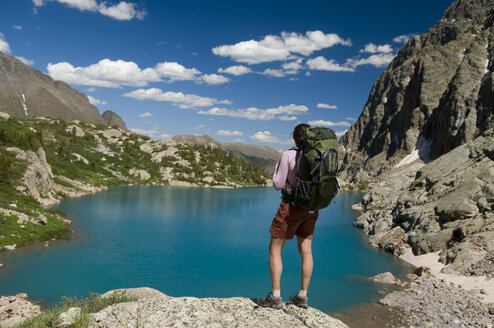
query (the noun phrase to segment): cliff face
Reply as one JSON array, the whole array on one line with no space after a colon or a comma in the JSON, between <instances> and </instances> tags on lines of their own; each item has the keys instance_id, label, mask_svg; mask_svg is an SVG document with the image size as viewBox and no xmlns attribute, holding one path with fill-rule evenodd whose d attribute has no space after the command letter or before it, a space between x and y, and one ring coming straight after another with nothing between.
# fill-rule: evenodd
<instances>
[{"instance_id":1,"label":"cliff face","mask_svg":"<svg viewBox=\"0 0 494 328\"><path fill-rule=\"evenodd\" d=\"M449 273L454 272L469 275L483 275L494 276L494 267L491 260L494 252L494 131L492 128L476 139L458 147L426 165L416 163L408 167L406 171L391 175L376 185L371 192L364 196L362 204L364 212L354 224L362 228L370 237L370 242L373 246L382 248L396 255L404 254L410 246L415 254L422 254L440 251L441 261L447 266L441 271Z\"/></svg>"},{"instance_id":2,"label":"cliff face","mask_svg":"<svg viewBox=\"0 0 494 328\"><path fill-rule=\"evenodd\" d=\"M86 95L75 90L65 83L60 81L56 81L47 75L26 65L20 61L12 57L0 52L0 112L5 112L20 118L31 119L40 116L44 116L66 120L79 120L91 123L104 123L118 126L122 128L126 129L125 123L118 115L110 111L102 117L97 108L90 103Z\"/></svg>"},{"instance_id":3,"label":"cliff face","mask_svg":"<svg viewBox=\"0 0 494 328\"><path fill-rule=\"evenodd\" d=\"M345 153L342 166L343 176L353 181L363 178L374 177L393 167L414 150L420 158L427 162L480 135L485 131L494 126L494 89L492 73L494 66L491 55L494 51L494 2L489 0L457 0L446 12L441 20L425 34L413 38L404 46L373 86L366 104L358 120L341 139L340 143Z\"/></svg>"}]
</instances>

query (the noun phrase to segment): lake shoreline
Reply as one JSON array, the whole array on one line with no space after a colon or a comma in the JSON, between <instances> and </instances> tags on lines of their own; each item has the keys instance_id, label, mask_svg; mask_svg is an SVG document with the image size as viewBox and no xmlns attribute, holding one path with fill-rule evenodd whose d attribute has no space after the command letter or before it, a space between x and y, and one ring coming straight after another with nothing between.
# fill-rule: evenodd
<instances>
[{"instance_id":1,"label":"lake shoreline","mask_svg":"<svg viewBox=\"0 0 494 328\"><path fill-rule=\"evenodd\" d=\"M493 327L494 315L494 279L483 276L468 276L457 274L447 274L440 271L446 266L439 261L439 252L415 255L410 250L397 258L415 267L418 275L412 274L408 276L408 281L404 282L400 289L389 293L378 302L373 302L350 307L330 314L343 321L351 328L409 327L424 327L431 323L437 328L449 328L452 324L456 325L465 324L477 327Z\"/></svg>"},{"instance_id":2,"label":"lake shoreline","mask_svg":"<svg viewBox=\"0 0 494 328\"><path fill-rule=\"evenodd\" d=\"M62 207L60 209L71 214L76 212L76 215L68 218L73 219L73 225L75 225L75 230L87 230L87 233L88 241L92 240L96 237L87 228L89 223L92 226L98 226L100 231L107 230L105 227L107 223L115 222L116 218L122 215L118 213L127 213L129 210L123 210L119 205L114 203L115 197L122 197L117 195L122 195L123 199L134 199L134 197L138 197L142 199L146 199L150 201L146 195L155 195L151 197L158 197L155 199L162 199L162 201L157 202L153 200L152 204L170 204L167 206L176 206L185 209L177 204L173 200L164 195L161 191L161 186L156 186L148 185L144 186L140 185L134 186L119 186L123 188L110 188L115 191L103 193L103 198L97 197L90 197L86 199L72 199ZM255 242L256 248L260 248L262 254L264 254L265 234L270 221L271 221L270 216L273 215L273 204L279 201L279 193L274 190L270 190L270 188L242 188L246 192L236 193L232 193L227 190L223 191L219 190L214 192L205 191L201 191L197 188L189 188L169 187L171 188L164 187L164 190L169 190L164 194L169 193L173 194L175 198L182 198L187 203L186 199L196 199L196 201L205 202L210 205L212 200L219 205L223 205L218 208L222 208L227 204L232 204L231 209L233 217L232 218L237 216L241 208L246 207L249 214L254 209L259 210L259 204L256 199L265 199L267 195L270 195L267 200L262 202L267 204L261 207L268 210L262 210L261 214L256 216L256 220L262 223L261 234L255 233L261 238L260 242ZM355 215L353 211L351 210L349 205L360 199L361 195L360 193L348 192L341 192L340 198L336 202L335 206L330 211L324 212L324 214L320 221L320 233L318 236L318 241L329 240L334 240L339 244L340 242L332 236L332 233L328 234L329 232L334 231L327 226L339 226L344 223L345 231L351 232L352 238L352 244L358 243L360 245L364 246L365 249L369 249L370 253L375 253L377 257L381 257L380 252L375 252L372 248L367 246L360 232L351 226ZM207 292L197 293L192 293L187 289L171 289L150 283L146 283L146 280L140 280L142 284L167 292L171 295L179 296L184 295L194 295L200 297L231 297L241 295L247 297L254 297L265 291L260 284L253 284L262 290L253 292L251 291L257 289L248 288L251 292L246 291L235 293L230 293L234 289L227 288L226 292L218 293L211 293ZM111 205L102 213L114 213L107 219L98 221L105 224L100 226L100 223L96 224L91 224L77 211L75 211L77 204L89 204L93 202L91 199L95 199L93 204L107 204ZM358 273L358 271L354 271L356 276L365 277L376 274L380 268L384 270L380 263L391 263L397 261L385 259L391 257L385 255L382 260L372 261L373 265L372 271L367 273ZM69 246L71 241L69 238L68 243L63 240L54 242L50 242L50 249L54 252L59 252L58 250L62 249L62 253L66 251L63 249L79 248L77 244L76 247ZM16 287L8 288L13 291L9 293L1 293L4 295L13 295L18 291L24 291L29 293L32 298L36 299L42 294L34 292L32 288L24 289L20 289ZM294 259L291 265L289 260L286 264L287 268L287 275L290 271L290 267L294 270L299 270L298 257L293 255L289 257ZM29 250L34 250L41 255L35 254L31 256L45 258L40 254L45 254L42 243L38 243L34 248L30 248L26 253L30 258ZM321 306L321 300L318 301L319 296L315 297L316 293L313 293L312 303L316 308L327 309L325 312L329 313L329 308L325 305ZM15 262L9 263L8 259L4 258L7 262L7 266L15 265L14 270L17 270L19 263L25 262L30 260L22 260L18 262L20 257L13 255L12 259L16 259ZM195 225L202 221L207 224L209 218L203 216L199 211L195 220L201 220L193 224ZM227 201L220 201L220 204L216 201L225 197L229 198L233 197L237 198L240 203ZM82 296L86 294L86 292L80 292L76 293L70 292L64 292L58 295L77 295ZM91 289L96 292L100 292L104 290L101 286L89 284L89 287L93 286ZM249 215L237 223L241 224L246 223L254 219L248 214ZM109 288L121 286L119 287L132 287L132 284L125 283L127 284L116 285L108 285ZM139 208L132 208L134 207L133 203L127 203L132 212L139 212ZM261 267L254 270L260 274L264 272L264 264L261 263ZM191 198L185 195L197 194L198 192L201 195L202 201L194 196ZM48 303L55 304L52 302L56 302L53 297L46 297L42 296L47 300ZM292 242L286 251L290 254L295 248ZM90 216L95 218L99 217L101 218L106 217L106 214L103 216L96 214L87 214ZM85 205L81 208L100 208L100 206ZM182 221L173 221L184 227L188 226L186 222L180 223ZM177 217L172 214L167 214L161 219L166 221L168 216ZM145 222L153 223L155 219L148 217ZM333 307L338 305L339 302L336 299L332 301ZM377 288L366 284L364 284L371 287L365 287L365 289L374 290ZM325 288L331 288L330 285L334 279L330 279L332 281L327 283ZM234 220L228 219L228 224L236 224ZM335 266L328 263L327 267L331 270ZM229 233L225 231L222 238L228 237ZM328 254L323 257L329 260L332 255ZM127 223L122 222L118 226L127 226ZM359 298L365 298L367 294L362 294ZM180 216L187 216L187 213L180 213ZM353 285L353 282L349 281L344 284L349 284ZM344 209L344 214L338 214ZM243 258L243 256L238 256L237 254L236 258ZM10 274L3 276L7 279ZM86 237L82 237L85 244ZM290 295L283 295L285 299ZM350 304L347 300L343 304ZM233 256L238 252L232 252ZM294 283L290 283L287 287L292 285ZM361 284L363 282L357 282L357 284ZM288 288L284 290L288 293ZM366 251L361 254L367 254ZM321 268L319 268L320 273L325 271L320 271ZM30 269L21 269L25 271ZM332 273L328 276L334 276ZM106 199L106 201L100 200L102 199ZM159 213L163 213L165 212L159 211ZM212 214L214 218L216 214ZM94 258L92 254L90 258ZM23 268L22 264L19 268ZM231 295L229 296L221 296L223 295ZM69 247L64 247L65 244ZM360 247L358 247L359 251L360 253ZM213 275L211 279L215 278ZM239 277L237 280L243 278ZM152 187L158 187L155 189ZM134 214L128 214L132 216ZM350 258L354 258L352 255ZM349 274L353 276L353 273ZM70 281L66 282L70 284ZM321 281L317 283L321 284ZM143 204L140 205L142 208ZM43 263L45 263L43 259ZM138 188L131 188L136 187Z\"/></svg>"}]
</instances>

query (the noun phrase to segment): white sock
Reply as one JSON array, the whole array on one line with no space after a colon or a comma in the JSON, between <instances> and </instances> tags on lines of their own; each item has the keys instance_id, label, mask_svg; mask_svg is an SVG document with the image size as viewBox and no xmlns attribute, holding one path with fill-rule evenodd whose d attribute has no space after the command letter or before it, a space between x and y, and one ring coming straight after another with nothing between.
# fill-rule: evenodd
<instances>
[{"instance_id":1,"label":"white sock","mask_svg":"<svg viewBox=\"0 0 494 328\"><path fill-rule=\"evenodd\" d=\"M272 289L272 296L275 297L280 297L280 295L281 291L279 290Z\"/></svg>"},{"instance_id":2,"label":"white sock","mask_svg":"<svg viewBox=\"0 0 494 328\"><path fill-rule=\"evenodd\" d=\"M298 294L298 296L303 297L307 297L307 290L303 290L301 289Z\"/></svg>"}]
</instances>

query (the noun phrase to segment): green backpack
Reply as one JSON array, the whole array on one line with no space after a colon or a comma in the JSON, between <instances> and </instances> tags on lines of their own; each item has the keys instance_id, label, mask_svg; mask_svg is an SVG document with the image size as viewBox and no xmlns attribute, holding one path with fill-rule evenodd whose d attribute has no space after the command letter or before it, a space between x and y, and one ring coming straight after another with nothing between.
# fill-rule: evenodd
<instances>
[{"instance_id":1,"label":"green backpack","mask_svg":"<svg viewBox=\"0 0 494 328\"><path fill-rule=\"evenodd\" d=\"M336 176L338 169L338 142L334 131L328 128L318 127L311 127L306 130L303 146L299 148L291 148L297 150L296 160L297 178L296 186L292 186L292 188L284 188L282 192L282 197L284 201L292 203L300 207L310 210L322 209L328 206L337 193L339 186Z\"/></svg>"}]
</instances>

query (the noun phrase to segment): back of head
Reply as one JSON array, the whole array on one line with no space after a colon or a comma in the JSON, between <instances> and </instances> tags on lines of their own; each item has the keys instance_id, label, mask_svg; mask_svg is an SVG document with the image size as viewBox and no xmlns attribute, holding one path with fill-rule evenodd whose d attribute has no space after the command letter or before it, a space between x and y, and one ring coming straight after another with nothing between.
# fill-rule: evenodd
<instances>
[{"instance_id":1,"label":"back of head","mask_svg":"<svg viewBox=\"0 0 494 328\"><path fill-rule=\"evenodd\" d=\"M303 145L305 137L306 130L310 127L310 125L303 123L299 124L298 124L294 129L292 133L293 137L293 139L297 147L301 147Z\"/></svg>"}]
</instances>

